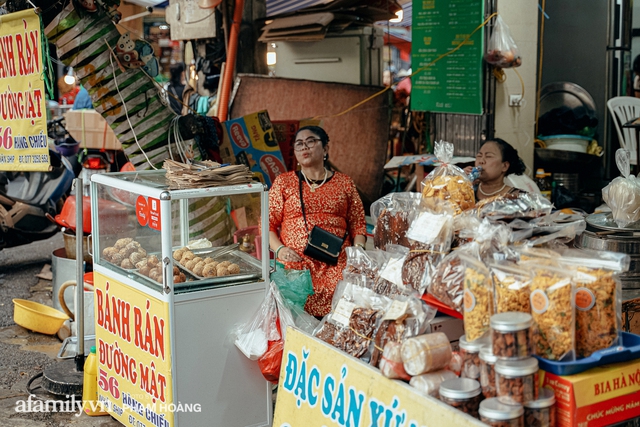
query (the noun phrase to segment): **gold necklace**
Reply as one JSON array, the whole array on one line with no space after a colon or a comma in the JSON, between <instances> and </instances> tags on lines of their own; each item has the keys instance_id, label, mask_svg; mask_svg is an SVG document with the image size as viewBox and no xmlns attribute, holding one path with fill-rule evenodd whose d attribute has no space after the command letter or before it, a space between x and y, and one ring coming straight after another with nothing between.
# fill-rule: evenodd
<instances>
[{"instance_id":1,"label":"gold necklace","mask_svg":"<svg viewBox=\"0 0 640 427\"><path fill-rule=\"evenodd\" d=\"M485 193L482 189L482 183L480 183L478 187L479 192L483 195L486 196L491 196L495 195L499 193L506 187L506 183L504 183L502 187L497 190L497 191L489 193Z\"/></svg>"},{"instance_id":2,"label":"gold necklace","mask_svg":"<svg viewBox=\"0 0 640 427\"><path fill-rule=\"evenodd\" d=\"M327 179L328 171L325 167L324 170L325 171L324 178L322 182L323 183L317 184L315 183L311 184L305 173L301 170L301 172L305 180L305 181L309 187L311 192L315 192L315 190L321 187L325 183Z\"/></svg>"}]
</instances>

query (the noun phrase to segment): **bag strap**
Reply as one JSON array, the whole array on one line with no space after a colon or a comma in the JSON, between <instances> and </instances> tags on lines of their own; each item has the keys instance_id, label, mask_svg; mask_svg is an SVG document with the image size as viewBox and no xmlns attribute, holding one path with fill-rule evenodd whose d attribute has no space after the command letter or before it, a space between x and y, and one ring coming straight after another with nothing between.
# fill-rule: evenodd
<instances>
[{"instance_id":1,"label":"bag strap","mask_svg":"<svg viewBox=\"0 0 640 427\"><path fill-rule=\"evenodd\" d=\"M308 234L310 234L307 221L303 196L302 178L300 170L296 174L298 178L299 184L300 201L301 207L306 229ZM344 241L348 235L348 224L344 235L342 238Z\"/></svg>"}]
</instances>

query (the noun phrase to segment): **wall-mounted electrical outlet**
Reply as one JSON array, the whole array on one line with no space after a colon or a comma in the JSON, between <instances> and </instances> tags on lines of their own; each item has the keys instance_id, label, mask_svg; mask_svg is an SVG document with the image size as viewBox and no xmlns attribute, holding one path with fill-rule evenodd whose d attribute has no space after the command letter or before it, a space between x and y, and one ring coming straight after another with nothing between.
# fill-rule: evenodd
<instances>
[{"instance_id":1,"label":"wall-mounted electrical outlet","mask_svg":"<svg viewBox=\"0 0 640 427\"><path fill-rule=\"evenodd\" d=\"M520 107L522 102L522 95L510 95L509 102L509 106L514 107Z\"/></svg>"}]
</instances>

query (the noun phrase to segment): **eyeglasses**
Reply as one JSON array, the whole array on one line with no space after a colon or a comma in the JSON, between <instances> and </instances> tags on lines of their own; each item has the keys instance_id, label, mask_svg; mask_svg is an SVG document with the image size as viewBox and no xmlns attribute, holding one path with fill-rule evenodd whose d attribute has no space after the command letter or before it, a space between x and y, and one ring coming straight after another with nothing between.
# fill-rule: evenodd
<instances>
[{"instance_id":1,"label":"eyeglasses","mask_svg":"<svg viewBox=\"0 0 640 427\"><path fill-rule=\"evenodd\" d=\"M295 141L293 146L295 151L302 151L305 147L310 149L314 147L315 146L317 142L321 141L320 139L316 138L309 138L305 140L297 140Z\"/></svg>"}]
</instances>

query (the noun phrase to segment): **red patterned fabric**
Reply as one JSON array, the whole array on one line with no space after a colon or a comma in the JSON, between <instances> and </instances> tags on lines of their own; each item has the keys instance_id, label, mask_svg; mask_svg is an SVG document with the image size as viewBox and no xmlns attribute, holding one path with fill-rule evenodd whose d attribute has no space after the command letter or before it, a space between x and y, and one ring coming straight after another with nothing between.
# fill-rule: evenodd
<instances>
[{"instance_id":1,"label":"red patterned fabric","mask_svg":"<svg viewBox=\"0 0 640 427\"><path fill-rule=\"evenodd\" d=\"M342 272L346 265L346 255L344 248L353 245L353 240L356 235L366 235L366 223L363 205L354 183L347 175L337 172L323 185L312 193L307 184L303 182L303 194L309 231L316 225L338 236L343 237L348 228L349 233L346 239L337 265L332 266L305 256L303 252L308 240L308 236L301 210L298 178L295 172L288 172L277 177L269 193L269 211L270 231L277 232L280 228L280 238L283 244L292 249L304 260L300 262L286 262L285 267L291 269L310 269L315 294L308 298L305 309L309 314L316 316L324 316L330 311L333 294L338 281L342 279Z\"/></svg>"}]
</instances>

